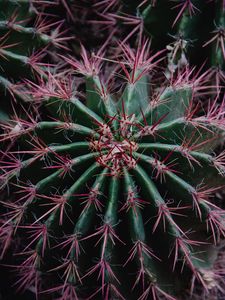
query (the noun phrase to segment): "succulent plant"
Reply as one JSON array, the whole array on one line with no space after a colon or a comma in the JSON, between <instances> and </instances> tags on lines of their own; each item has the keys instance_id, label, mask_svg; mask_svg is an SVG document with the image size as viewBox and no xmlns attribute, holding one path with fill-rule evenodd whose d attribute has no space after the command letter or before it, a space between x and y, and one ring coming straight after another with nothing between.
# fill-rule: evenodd
<instances>
[{"instance_id":1,"label":"succulent plant","mask_svg":"<svg viewBox=\"0 0 225 300\"><path fill-rule=\"evenodd\" d=\"M91 9L85 1L29 1L23 0L9 1L0 0L4 7L0 14L0 55L1 60L0 78L4 111L11 110L8 117L0 117L0 186L1 190L0 239L0 258L11 257L2 262L16 277L14 287L18 294L30 289L38 299L57 299L64 300L87 299L136 299L140 300L175 299L192 299L198 293L210 298L215 291L223 292L224 267L216 260L221 242L225 235L225 212L216 194L224 187L225 165L225 152L220 148L223 143L225 127L224 72L224 1L212 1L206 4L196 1L181 1L176 4L170 1L164 5L164 1L144 1L140 3L124 1L93 1ZM92 28L101 30L100 37L89 46L90 53L81 43L79 57L74 57L68 47L67 41L76 40L70 46L77 52L77 40L67 33L60 20L51 19L52 6L57 14L63 6L69 22L79 24L78 15L83 10L82 23L87 13ZM198 27L201 18L207 16L211 7L215 13L202 32ZM202 52L202 58L212 57L205 66L201 67L202 59L198 63L199 49L207 49L212 44L212 50ZM196 32L200 35L194 51L187 47L191 39L195 44ZM217 27L210 38L208 29L212 28L214 19ZM169 29L175 37L175 42L169 45ZM149 40L143 34L149 31L152 36L151 52ZM108 36L102 47L97 51L100 41L105 38L104 29ZM112 52L111 47L119 38L123 39ZM127 35L124 25L134 26ZM162 24L158 27L160 12L163 17Z\"/></svg>"},{"instance_id":2,"label":"succulent plant","mask_svg":"<svg viewBox=\"0 0 225 300\"><path fill-rule=\"evenodd\" d=\"M138 33L143 33L151 37L152 47L158 50L167 47L169 51L168 55L170 59L170 68L176 69L188 61L193 65L200 67L202 65L214 68L213 78L217 77L217 81L223 79L224 73L224 29L225 25L224 14L224 0L209 1L193 0L173 0L169 1L157 0L132 1L126 0L114 0L112 1L93 1L93 12L91 17L94 25L100 25L99 30L95 30L98 34L104 32L107 34L114 31L114 38L119 37L125 43Z\"/></svg>"},{"instance_id":3,"label":"succulent plant","mask_svg":"<svg viewBox=\"0 0 225 300\"><path fill-rule=\"evenodd\" d=\"M2 201L3 211L1 215L1 235L2 257L13 241L18 264L13 266L18 276L17 286L19 290L33 288L40 297L46 294L53 299L139 299L156 299L162 296L168 299L179 299L179 295L186 289L193 290L196 283L201 284L207 292L216 287L219 274L210 269L215 259L218 242L225 233L224 222L224 212L211 197L224 183L224 152L216 154L214 150L220 144L224 134L224 104L219 103L217 96L201 106L196 100L204 95L207 89L208 72L196 77L188 67L172 81L166 79L157 81L154 72L162 59L162 51L149 56L148 41L143 41L135 51L126 45L121 46L123 54L117 64L117 77L122 77L121 86L116 92L102 77L104 58L101 51L91 57L82 46L82 58L78 60L65 56L61 57L73 68L69 74L47 72L44 78L40 78L38 84L28 81L26 96L30 98L31 107L25 120L16 114L8 121L2 123L3 133L0 140L15 145L9 152L2 152L1 167L1 186L8 193ZM81 80L83 76L85 80L85 87Z\"/></svg>"},{"instance_id":4,"label":"succulent plant","mask_svg":"<svg viewBox=\"0 0 225 300\"><path fill-rule=\"evenodd\" d=\"M20 83L24 76L28 79L35 80L36 73L44 75L44 70L51 65L49 56L54 57L55 50L68 50L66 43L73 38L68 34L68 29L65 25L66 13L61 11L62 16L64 13L64 19L59 19L57 15L49 14L48 10L54 8L56 14L59 1L28 1L18 0L14 1L2 0L0 2L1 9L0 14L0 80L1 102L1 118L7 119L9 112L12 111L11 102L9 99L13 98L15 108L18 98L26 102L26 95L22 94L20 90L21 86Z\"/></svg>"}]
</instances>

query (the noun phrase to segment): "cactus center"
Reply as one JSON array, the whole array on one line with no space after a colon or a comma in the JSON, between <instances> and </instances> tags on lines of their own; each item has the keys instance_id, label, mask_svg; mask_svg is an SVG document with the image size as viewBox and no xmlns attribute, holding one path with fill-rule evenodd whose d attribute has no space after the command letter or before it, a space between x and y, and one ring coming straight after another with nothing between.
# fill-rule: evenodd
<instances>
[{"instance_id":1,"label":"cactus center","mask_svg":"<svg viewBox=\"0 0 225 300\"><path fill-rule=\"evenodd\" d=\"M133 135L134 131L135 124L133 122L135 117L134 113L132 116L128 116L124 115L117 118L112 118L109 122L104 124L100 123L98 128L99 138L95 138L91 141L90 146L93 150L99 152L99 156L97 158L98 163L105 167L107 167L111 170L111 174L114 176L120 175L124 167L128 169L133 169L136 165L136 160L133 156L133 153L137 150L138 146L134 139Z\"/></svg>"}]
</instances>

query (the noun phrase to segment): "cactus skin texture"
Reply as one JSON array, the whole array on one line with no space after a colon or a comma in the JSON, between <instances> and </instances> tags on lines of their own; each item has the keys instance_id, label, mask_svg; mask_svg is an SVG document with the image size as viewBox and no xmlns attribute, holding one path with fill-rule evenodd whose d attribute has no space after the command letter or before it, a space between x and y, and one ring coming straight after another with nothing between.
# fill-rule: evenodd
<instances>
[{"instance_id":1,"label":"cactus skin texture","mask_svg":"<svg viewBox=\"0 0 225 300\"><path fill-rule=\"evenodd\" d=\"M214 72L212 72L212 82L217 81L217 85L221 80L224 86L224 30L225 26L224 11L224 0L203 1L199 0L170 0L172 1L156 0L133 1L125 0L101 1L95 0L92 6L96 15L93 23L103 25L94 32L105 32L107 37L112 31L115 36L124 42L130 41L137 33L143 33L151 38L152 49L159 50L166 48L172 52L168 54L172 59L170 60L171 68L176 69L187 61L192 65L199 67L203 65L207 68L212 68ZM95 17L91 16L90 19Z\"/></svg>"},{"instance_id":2,"label":"cactus skin texture","mask_svg":"<svg viewBox=\"0 0 225 300\"><path fill-rule=\"evenodd\" d=\"M40 1L18 0L15 1L1 0L0 5L1 9L0 14L0 81L1 103L0 117L6 119L11 108L10 96L13 98L14 104L17 103L18 98L25 102L29 101L24 93L20 92L21 84L20 86L21 77L34 80L36 73L44 75L46 59L50 52L53 58L56 51L60 49L68 50L65 43L73 38L67 35L68 32L65 26L65 20L62 20L53 15L46 17L48 8L57 8L57 0L50 5L50 1Z\"/></svg>"},{"instance_id":3,"label":"cactus skin texture","mask_svg":"<svg viewBox=\"0 0 225 300\"><path fill-rule=\"evenodd\" d=\"M119 59L105 56L108 40L97 53L91 54L81 45L81 56L77 59L66 53L56 56L63 64L58 65L38 64L19 88L9 90L3 71L0 81L13 97L13 111L10 117L1 120L0 140L2 144L0 163L1 210L0 219L0 255L2 259L13 252L12 263L4 265L15 274L15 287L17 294L29 290L33 291L38 299L57 299L61 300L92 299L173 300L194 299L199 287L206 298L223 290L224 267L215 263L221 240L225 235L225 212L216 201L215 194L224 187L225 175L225 152L220 150L225 130L225 116L223 94L218 83L212 84L213 71L197 71L186 63L182 65L177 64L182 57L178 51L172 56L169 50L174 49L170 44L166 59L164 50L151 53L149 40L140 37L136 47L130 47L124 39L118 46ZM0 55L7 58L6 68L21 56L6 48L0 50ZM32 16L32 7L29 1L15 1L21 4L19 12L24 8L26 16ZM218 59L213 66L223 69L223 47L217 47ZM66 49L65 43L70 38L63 35L62 39L52 41L54 47ZM174 26L183 21L182 14L174 17ZM70 16L72 12L65 1L61 1ZM107 12L110 1L101 1ZM116 8L119 1L112 1L110 8ZM52 26L57 30L61 28L59 23ZM151 1L153 7L162 1ZM11 75L15 80L23 75L23 69L18 77ZM43 1L44 7L48 9L48 1ZM181 1L183 5L193 1Z\"/></svg>"}]
</instances>

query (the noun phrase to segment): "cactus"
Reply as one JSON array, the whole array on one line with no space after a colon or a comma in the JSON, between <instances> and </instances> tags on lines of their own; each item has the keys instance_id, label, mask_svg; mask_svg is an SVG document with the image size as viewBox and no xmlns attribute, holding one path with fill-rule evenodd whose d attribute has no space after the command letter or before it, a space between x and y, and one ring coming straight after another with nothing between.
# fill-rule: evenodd
<instances>
[{"instance_id":1,"label":"cactus","mask_svg":"<svg viewBox=\"0 0 225 300\"><path fill-rule=\"evenodd\" d=\"M199 67L204 64L206 68L212 67L214 71L212 76L217 77L217 81L223 79L224 71L224 29L225 25L224 14L224 1L220 0L211 1L191 0L174 0L168 1L158 0L130 1L126 0L122 1L118 0L112 1L93 1L93 10L96 14L92 17L94 24L100 24L104 26L101 30L107 32L114 32L114 36L118 37L125 43L138 33L143 33L151 37L152 45L153 48L159 50L169 46L170 54L173 59L170 63L177 69L180 56L188 60L191 64Z\"/></svg>"},{"instance_id":2,"label":"cactus","mask_svg":"<svg viewBox=\"0 0 225 300\"><path fill-rule=\"evenodd\" d=\"M68 49L66 44L72 37L67 35L68 31L64 25L65 20L57 19L57 16L48 16L47 8L57 8L57 3L46 1L38 1L20 0L12 1L0 0L1 9L0 14L0 56L1 60L0 69L1 112L4 119L8 118L7 114L12 110L9 99L12 98L16 107L17 100L22 97L22 102L30 101L26 97L20 90L21 87L20 82L26 73L26 78L34 80L36 74L43 74L46 67L51 65L46 58L48 55L54 56L56 49Z\"/></svg>"},{"instance_id":3,"label":"cactus","mask_svg":"<svg viewBox=\"0 0 225 300\"><path fill-rule=\"evenodd\" d=\"M74 57L70 53L62 53L57 47L67 50L64 43L72 38L67 36L49 41L53 46L54 60L59 60L59 66L43 60L43 49L35 53L41 60L28 67L34 70L24 77L24 71L27 66L20 58L26 54L14 52L10 47L20 50L9 31L3 38L10 36L13 40L1 45L0 56L7 59L4 71L0 75L0 83L13 98L11 117L2 118L0 124L1 157L0 162L1 213L0 218L0 259L11 254L10 261L3 264L15 274L15 289L17 294L29 290L35 293L37 299L57 299L64 300L87 299L127 299L150 300L167 299L171 300L192 299L201 291L206 297L223 290L224 268L216 260L221 240L225 235L224 211L215 195L224 187L225 153L221 148L225 127L224 99L221 90L222 77L213 78L214 70L195 69L193 56L186 51L186 40L190 38L186 22L194 22L194 16L187 21L188 9L191 15L198 11L192 1L180 1L178 15L173 11L163 22L172 21L173 29L184 34L177 44L167 45L167 52L163 48L169 42L152 41L155 51L150 51L150 44L137 17L133 19L134 29L124 38L124 32L119 26L114 29L101 48L91 53L81 44L79 57ZM3 18L8 18L16 5L21 4L11 26L21 28L15 32L19 40L31 21L19 22L20 18L47 13L52 1L8 1L8 6L4 8ZM97 27L101 24L100 18L110 10L135 11L136 5L118 1L94 1L93 8L101 11ZM224 54L223 41L216 31L214 36L205 41L205 47L218 42L211 64L223 75ZM147 26L157 5L162 5L162 1L151 1L151 5L143 9L148 1L143 1L137 10ZM117 58L107 49L113 36L123 38L116 50ZM61 1L69 18L73 20L73 1ZM24 78L18 89L8 84L10 78L17 80ZM110 16L126 23L131 21L118 14ZM39 31L32 41L36 45L43 37ZM0 21L0 30L5 30L4 26L10 22ZM52 28L61 29L61 23L55 23ZM11 69L16 60L21 67ZM222 20L223 10L219 9L218 18ZM209 5L218 6L222 3L215 1ZM172 6L168 1L163 11ZM30 49L37 48L30 44Z\"/></svg>"}]
</instances>

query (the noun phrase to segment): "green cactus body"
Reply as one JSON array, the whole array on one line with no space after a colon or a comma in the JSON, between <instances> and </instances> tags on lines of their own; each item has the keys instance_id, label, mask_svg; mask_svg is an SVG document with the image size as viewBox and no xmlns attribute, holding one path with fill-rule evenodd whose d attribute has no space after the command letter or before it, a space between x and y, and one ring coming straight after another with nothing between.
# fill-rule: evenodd
<instances>
[{"instance_id":1,"label":"green cactus body","mask_svg":"<svg viewBox=\"0 0 225 300\"><path fill-rule=\"evenodd\" d=\"M53 56L56 48L62 48L66 49L65 42L72 38L67 36L63 28L63 21L59 20L55 22L53 17L46 18L45 14L42 6L46 6L45 2L50 6L50 1L42 1L34 6L33 1L15 0L17 1L0 0L1 9L0 14L0 56L1 60L0 65L0 89L2 98L0 114L6 119L11 109L11 104L9 100L10 96L14 96L15 108L17 103L16 99L22 97L23 102L30 102L24 93L21 92L21 81L26 75L26 79L30 79L34 80L36 73L43 75L48 66L44 62L49 50ZM53 7L57 4L52 2Z\"/></svg>"},{"instance_id":2,"label":"green cactus body","mask_svg":"<svg viewBox=\"0 0 225 300\"><path fill-rule=\"evenodd\" d=\"M211 73L203 71L198 72L189 66L187 57L191 57L186 50L186 42L190 38L187 23L191 33L196 19L188 18L188 11L181 15L172 13L163 20L163 24L174 23L174 30L180 35L175 44L167 46L167 59L164 50L151 54L149 41L139 37L136 51L125 42L140 30L143 35L141 26L120 43L116 53L120 54L116 59L103 54L107 43L95 54L91 54L81 45L81 56L77 59L56 49L67 50L68 37L50 38L50 32L60 30L61 23L54 23L48 33L39 32L30 26L30 21L20 23L19 19L28 16L33 20L37 8L34 1L9 1L0 15L0 32L6 37L10 25L13 32L12 39L35 34L28 48L24 49L15 44L11 47L0 47L0 56L6 57L4 73L0 70L0 83L13 97L13 112L10 117L1 118L1 130L0 186L2 193L0 201L2 210L0 217L0 259L10 253L14 253L11 267L17 277L15 286L18 292L33 291L38 299L70 300L91 299L172 300L191 299L200 286L207 296L222 288L224 268L214 268L221 240L225 235L224 211L213 196L224 187L225 161L225 152L219 149L224 138L225 122L224 100L218 84L208 84L212 81ZM49 43L53 44L56 57L62 64L52 66L47 64L31 66L21 89L10 89L11 77L17 82L27 67L29 49L38 49L40 43L41 50ZM137 18L144 18L145 26L159 22L152 15L156 8L158 16L163 1L153 1L145 10L138 8ZM222 71L224 61L223 47L213 47L216 54L210 62ZM107 4L104 12L118 8L118 1L104 2L93 6L98 9ZM18 14L11 24L6 22L19 4ZM74 1L61 1L71 18L72 11L68 5ZM216 15L222 27L224 12L220 9ZM48 1L43 1L42 12L48 11ZM116 18L122 23L125 19L118 14ZM15 61L21 66L11 70ZM162 12L170 8L171 3L167 3ZM167 29L161 26L159 32L164 33ZM135 10L124 1L123 6ZM158 39L154 47L161 47ZM168 44L166 36L162 43ZM215 1L214 7L222 3ZM26 103L18 109L20 103Z\"/></svg>"}]
</instances>

